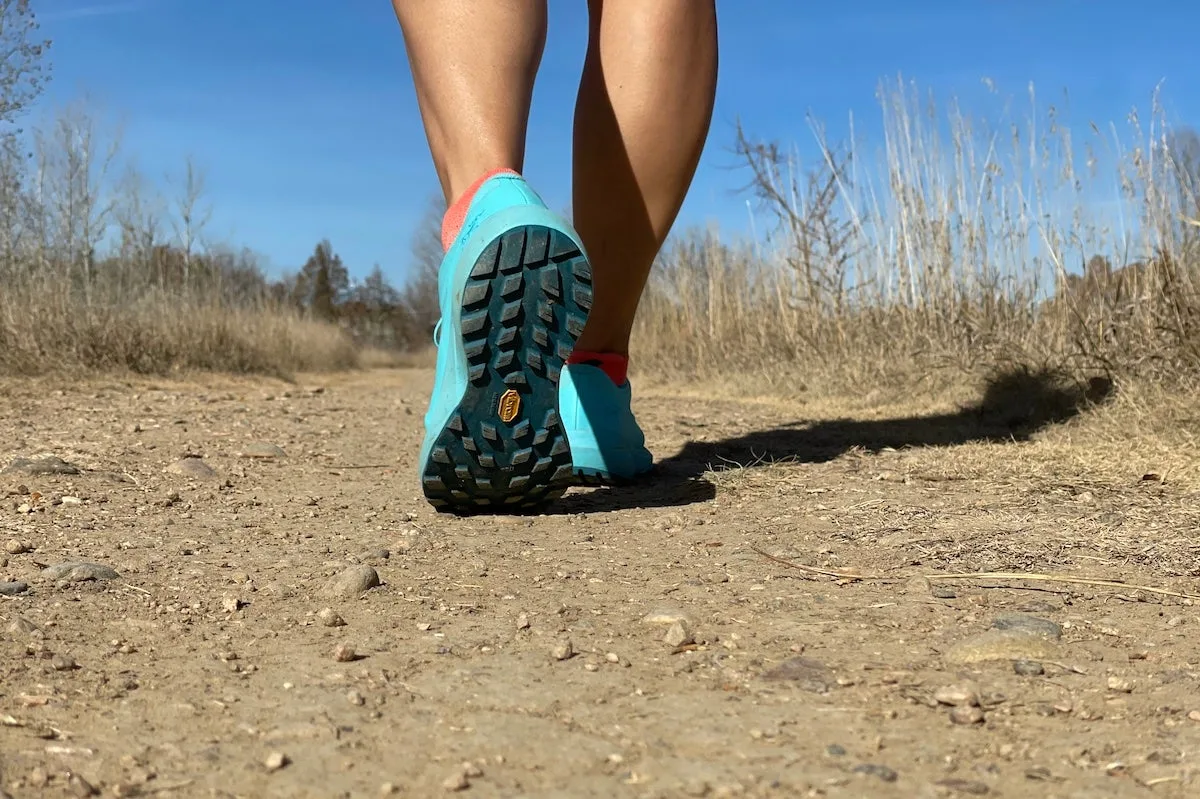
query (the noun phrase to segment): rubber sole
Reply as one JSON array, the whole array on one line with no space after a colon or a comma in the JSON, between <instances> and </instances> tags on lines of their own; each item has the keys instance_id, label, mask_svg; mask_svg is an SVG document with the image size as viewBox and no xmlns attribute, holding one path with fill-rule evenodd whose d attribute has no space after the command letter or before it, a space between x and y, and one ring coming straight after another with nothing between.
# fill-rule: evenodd
<instances>
[{"instance_id":1,"label":"rubber sole","mask_svg":"<svg viewBox=\"0 0 1200 799\"><path fill-rule=\"evenodd\" d=\"M426 499L438 510L460 514L534 512L560 497L575 482L569 445L559 419L557 407L558 382L562 369L586 323L593 297L591 267L578 245L566 233L543 225L515 227L489 242L475 262L462 293L460 335L469 368L467 390L434 441L421 474ZM451 340L440 346L455 346Z\"/></svg>"}]
</instances>

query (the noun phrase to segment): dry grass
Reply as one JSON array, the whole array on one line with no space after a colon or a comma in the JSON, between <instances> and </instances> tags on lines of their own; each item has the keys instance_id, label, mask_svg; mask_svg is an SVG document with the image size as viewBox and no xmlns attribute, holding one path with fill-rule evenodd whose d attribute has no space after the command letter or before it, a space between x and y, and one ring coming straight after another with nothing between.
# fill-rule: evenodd
<instances>
[{"instance_id":1,"label":"dry grass","mask_svg":"<svg viewBox=\"0 0 1200 799\"><path fill-rule=\"evenodd\" d=\"M70 293L28 292L9 289L0 296L0 373L26 376L56 372L109 371L157 374L194 370L286 376L298 371L327 371L359 367L360 355L349 338L336 326L303 318L296 313L267 306L235 308L202 297L192 301L180 296L145 296L129 304L101 303L74 297Z\"/></svg>"},{"instance_id":2,"label":"dry grass","mask_svg":"<svg viewBox=\"0 0 1200 799\"><path fill-rule=\"evenodd\" d=\"M1194 384L1200 372L1200 261L1195 227L1196 165L1183 159L1177 139L1157 116L1145 131L1133 113L1127 130L1090 124L1071 129L1061 108L1039 106L1032 94L1027 118L970 119L952 103L940 111L907 85L882 87L883 141L830 145L813 124L818 151L808 168L778 146L739 135L738 145L758 199L759 239L735 244L701 232L683 235L664 251L639 315L634 345L642 374L738 386L744 391L812 397L912 393L934 398L992 373L1019 368L1056 372L1081 383L1097 375L1167 385ZM1096 254L1116 264L1136 263L1126 279L1086 283L1068 278Z\"/></svg>"}]
</instances>

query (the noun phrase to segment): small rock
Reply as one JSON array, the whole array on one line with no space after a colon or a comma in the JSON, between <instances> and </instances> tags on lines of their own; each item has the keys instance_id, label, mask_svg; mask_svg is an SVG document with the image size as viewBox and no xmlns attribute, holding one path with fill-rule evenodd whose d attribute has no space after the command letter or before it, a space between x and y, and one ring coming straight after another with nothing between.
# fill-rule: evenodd
<instances>
[{"instance_id":1,"label":"small rock","mask_svg":"<svg viewBox=\"0 0 1200 799\"><path fill-rule=\"evenodd\" d=\"M979 695L975 689L967 685L950 685L937 690L934 695L934 699L940 704L959 707L970 707L979 705Z\"/></svg>"},{"instance_id":2,"label":"small rock","mask_svg":"<svg viewBox=\"0 0 1200 799\"><path fill-rule=\"evenodd\" d=\"M885 782L895 782L898 778L898 773L893 769L885 765L869 763L864 763L858 765L853 768L854 773L876 777Z\"/></svg>"},{"instance_id":3,"label":"small rock","mask_svg":"<svg viewBox=\"0 0 1200 799\"><path fill-rule=\"evenodd\" d=\"M83 504L83 500L79 497L68 495L61 497L61 504L65 506L77 506Z\"/></svg>"},{"instance_id":4,"label":"small rock","mask_svg":"<svg viewBox=\"0 0 1200 799\"><path fill-rule=\"evenodd\" d=\"M641 619L644 624L668 626L677 623L691 624L692 620L689 614L679 609L671 607L661 607L653 610L648 613Z\"/></svg>"},{"instance_id":5,"label":"small rock","mask_svg":"<svg viewBox=\"0 0 1200 799\"><path fill-rule=\"evenodd\" d=\"M272 459L286 457L285 451L276 445L264 442L255 442L246 445L236 452L236 457L247 459Z\"/></svg>"},{"instance_id":6,"label":"small rock","mask_svg":"<svg viewBox=\"0 0 1200 799\"><path fill-rule=\"evenodd\" d=\"M1038 676L1044 674L1045 670L1042 663L1034 660L1021 659L1013 660L1013 668L1015 673L1022 676Z\"/></svg>"},{"instance_id":7,"label":"small rock","mask_svg":"<svg viewBox=\"0 0 1200 799\"><path fill-rule=\"evenodd\" d=\"M28 590L28 586L25 582L16 581L14 582L0 582L0 595L9 596L15 596L23 593Z\"/></svg>"},{"instance_id":8,"label":"small rock","mask_svg":"<svg viewBox=\"0 0 1200 799\"><path fill-rule=\"evenodd\" d=\"M573 657L575 653L571 640L564 640L555 645L551 652L552 657L558 661L564 661Z\"/></svg>"},{"instance_id":9,"label":"small rock","mask_svg":"<svg viewBox=\"0 0 1200 799\"><path fill-rule=\"evenodd\" d=\"M468 776L460 770L452 774L442 782L442 786L446 791L455 792L465 790L470 787L470 782Z\"/></svg>"},{"instance_id":10,"label":"small rock","mask_svg":"<svg viewBox=\"0 0 1200 799\"><path fill-rule=\"evenodd\" d=\"M78 667L76 661L71 657L67 655L55 655L51 660L51 666L53 670L61 672L74 670Z\"/></svg>"},{"instance_id":11,"label":"small rock","mask_svg":"<svg viewBox=\"0 0 1200 799\"><path fill-rule=\"evenodd\" d=\"M383 565L390 558L391 554L390 549L382 548L365 551L358 556L358 560L362 563L374 566L379 565Z\"/></svg>"},{"instance_id":12,"label":"small rock","mask_svg":"<svg viewBox=\"0 0 1200 799\"><path fill-rule=\"evenodd\" d=\"M1133 684L1129 681L1116 676L1110 676L1107 680L1107 688L1111 691L1122 693L1131 693L1134 688Z\"/></svg>"},{"instance_id":13,"label":"small rock","mask_svg":"<svg viewBox=\"0 0 1200 799\"><path fill-rule=\"evenodd\" d=\"M38 459L16 458L4 469L0 470L0 474L22 474L34 476L57 475L77 475L81 473L81 469L76 465L65 461L58 457L51 456Z\"/></svg>"},{"instance_id":14,"label":"small rock","mask_svg":"<svg viewBox=\"0 0 1200 799\"><path fill-rule=\"evenodd\" d=\"M464 762L461 767L463 773L469 778L479 778L483 776L483 771L481 767L476 764L469 762Z\"/></svg>"},{"instance_id":15,"label":"small rock","mask_svg":"<svg viewBox=\"0 0 1200 799\"><path fill-rule=\"evenodd\" d=\"M346 622L338 613L331 608L326 607L317 612L317 617L323 626L331 628L345 626Z\"/></svg>"},{"instance_id":16,"label":"small rock","mask_svg":"<svg viewBox=\"0 0 1200 799\"><path fill-rule=\"evenodd\" d=\"M380 585L380 579L378 573L373 567L361 564L349 567L334 577L325 587L324 592L326 596L340 598L357 598L369 590Z\"/></svg>"},{"instance_id":17,"label":"small rock","mask_svg":"<svg viewBox=\"0 0 1200 799\"><path fill-rule=\"evenodd\" d=\"M68 780L68 786L71 796L81 799L98 795L99 791L84 778L78 774L72 774Z\"/></svg>"},{"instance_id":18,"label":"small rock","mask_svg":"<svg viewBox=\"0 0 1200 799\"><path fill-rule=\"evenodd\" d=\"M66 562L50 566L42 570L41 574L44 578L55 581L78 582L111 580L120 578L120 574L110 567L102 564L86 562Z\"/></svg>"},{"instance_id":19,"label":"small rock","mask_svg":"<svg viewBox=\"0 0 1200 799\"><path fill-rule=\"evenodd\" d=\"M227 594L222 597L222 609L228 613L234 613L241 609L244 603L236 595Z\"/></svg>"},{"instance_id":20,"label":"small rock","mask_svg":"<svg viewBox=\"0 0 1200 799\"><path fill-rule=\"evenodd\" d=\"M842 746L838 744L831 744L826 747L826 752L829 756L836 757L841 757L847 755L847 750Z\"/></svg>"},{"instance_id":21,"label":"small rock","mask_svg":"<svg viewBox=\"0 0 1200 799\"><path fill-rule=\"evenodd\" d=\"M953 599L957 598L957 592L953 587L946 585L934 585L931 590L931 594L934 598L943 599Z\"/></svg>"},{"instance_id":22,"label":"small rock","mask_svg":"<svg viewBox=\"0 0 1200 799\"><path fill-rule=\"evenodd\" d=\"M386 782L380 785L379 792L381 796L390 796L399 793L399 788L394 783Z\"/></svg>"},{"instance_id":23,"label":"small rock","mask_svg":"<svg viewBox=\"0 0 1200 799\"><path fill-rule=\"evenodd\" d=\"M516 627L519 630L528 630L530 627L530 621L526 613L520 613L517 618Z\"/></svg>"},{"instance_id":24,"label":"small rock","mask_svg":"<svg viewBox=\"0 0 1200 799\"><path fill-rule=\"evenodd\" d=\"M1044 637L1054 640L1061 640L1062 632L1061 626L1052 621L1028 614L1018 613L1001 615L992 621L992 629Z\"/></svg>"},{"instance_id":25,"label":"small rock","mask_svg":"<svg viewBox=\"0 0 1200 799\"><path fill-rule=\"evenodd\" d=\"M211 480L218 477L218 473L201 458L192 456L183 458L167 466L164 471L176 475L198 480Z\"/></svg>"},{"instance_id":26,"label":"small rock","mask_svg":"<svg viewBox=\"0 0 1200 799\"><path fill-rule=\"evenodd\" d=\"M985 717L982 709L977 706L956 706L950 712L949 717L951 722L955 724L965 725L978 724L983 722Z\"/></svg>"},{"instance_id":27,"label":"small rock","mask_svg":"<svg viewBox=\"0 0 1200 799\"><path fill-rule=\"evenodd\" d=\"M782 662L762 675L764 679L786 681L794 683L802 690L814 693L828 693L836 682L831 670L821 662L808 657L793 657Z\"/></svg>"},{"instance_id":28,"label":"small rock","mask_svg":"<svg viewBox=\"0 0 1200 799\"><path fill-rule=\"evenodd\" d=\"M5 544L4 551L11 555L17 555L26 553L31 551L32 547L30 543L14 539L10 539Z\"/></svg>"},{"instance_id":29,"label":"small rock","mask_svg":"<svg viewBox=\"0 0 1200 799\"><path fill-rule=\"evenodd\" d=\"M7 627L7 632L13 635L38 633L42 631L39 626L25 617L17 616Z\"/></svg>"},{"instance_id":30,"label":"small rock","mask_svg":"<svg viewBox=\"0 0 1200 799\"><path fill-rule=\"evenodd\" d=\"M616 664L620 663L620 657L617 653L610 652L605 655L606 662Z\"/></svg>"},{"instance_id":31,"label":"small rock","mask_svg":"<svg viewBox=\"0 0 1200 799\"><path fill-rule=\"evenodd\" d=\"M1196 722L1200 722L1200 710L1193 710L1188 712L1187 717L1190 720Z\"/></svg>"},{"instance_id":32,"label":"small rock","mask_svg":"<svg viewBox=\"0 0 1200 799\"><path fill-rule=\"evenodd\" d=\"M1059 644L1047 637L1006 629L994 629L968 638L949 648L943 656L947 663L957 665L966 665L997 660L1060 660Z\"/></svg>"},{"instance_id":33,"label":"small rock","mask_svg":"<svg viewBox=\"0 0 1200 799\"><path fill-rule=\"evenodd\" d=\"M980 796L988 794L990 790L988 785L982 782L957 778L948 778L936 782L935 786L944 790L963 794Z\"/></svg>"},{"instance_id":34,"label":"small rock","mask_svg":"<svg viewBox=\"0 0 1200 799\"><path fill-rule=\"evenodd\" d=\"M347 693L347 701L356 706L361 706L365 704L365 698L358 690L352 690Z\"/></svg>"},{"instance_id":35,"label":"small rock","mask_svg":"<svg viewBox=\"0 0 1200 799\"><path fill-rule=\"evenodd\" d=\"M268 771L277 771L283 768L289 764L290 760L286 754L278 751L270 753L263 762Z\"/></svg>"},{"instance_id":36,"label":"small rock","mask_svg":"<svg viewBox=\"0 0 1200 799\"><path fill-rule=\"evenodd\" d=\"M694 642L694 637L687 623L683 621L676 621L669 626L663 638L664 642L673 647L677 647L687 645Z\"/></svg>"},{"instance_id":37,"label":"small rock","mask_svg":"<svg viewBox=\"0 0 1200 799\"><path fill-rule=\"evenodd\" d=\"M336 662L350 662L360 659L354 648L347 644L338 644L334 651L333 657Z\"/></svg>"}]
</instances>

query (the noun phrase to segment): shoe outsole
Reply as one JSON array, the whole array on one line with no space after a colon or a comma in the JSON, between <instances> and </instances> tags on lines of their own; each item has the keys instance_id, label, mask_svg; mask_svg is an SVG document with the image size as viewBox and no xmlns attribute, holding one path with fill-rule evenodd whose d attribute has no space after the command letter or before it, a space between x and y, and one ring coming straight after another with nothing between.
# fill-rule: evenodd
<instances>
[{"instance_id":1,"label":"shoe outsole","mask_svg":"<svg viewBox=\"0 0 1200 799\"><path fill-rule=\"evenodd\" d=\"M575 481L569 445L558 416L557 395L560 373L586 323L593 296L591 267L578 244L565 232L541 225L515 227L494 239L479 255L463 289L460 331L469 369L467 390L432 445L421 478L426 499L438 510L460 514L536 512L560 497Z\"/></svg>"}]
</instances>

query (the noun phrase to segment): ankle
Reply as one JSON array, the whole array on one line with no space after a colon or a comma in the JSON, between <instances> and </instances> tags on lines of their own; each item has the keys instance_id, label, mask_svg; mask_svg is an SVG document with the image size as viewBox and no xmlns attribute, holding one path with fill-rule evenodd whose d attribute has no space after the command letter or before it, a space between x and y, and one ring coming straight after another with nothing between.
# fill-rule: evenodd
<instances>
[{"instance_id":1,"label":"ankle","mask_svg":"<svg viewBox=\"0 0 1200 799\"><path fill-rule=\"evenodd\" d=\"M610 352L599 352L576 349L567 360L567 364L584 364L598 367L610 378L615 385L622 386L627 381L628 366L629 360L627 355Z\"/></svg>"},{"instance_id":2,"label":"ankle","mask_svg":"<svg viewBox=\"0 0 1200 799\"><path fill-rule=\"evenodd\" d=\"M479 189L485 182L493 177L504 174L519 175L518 171L507 167L494 169L483 174L465 191L454 200L443 217L441 229L441 239L444 252L448 251L457 237L465 221L466 215L471 203Z\"/></svg>"}]
</instances>

